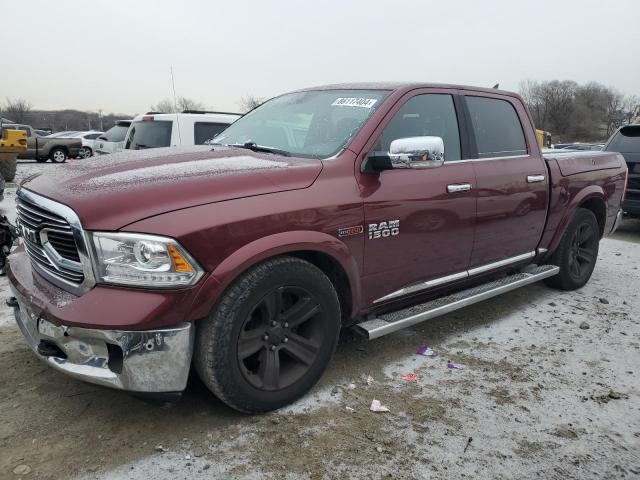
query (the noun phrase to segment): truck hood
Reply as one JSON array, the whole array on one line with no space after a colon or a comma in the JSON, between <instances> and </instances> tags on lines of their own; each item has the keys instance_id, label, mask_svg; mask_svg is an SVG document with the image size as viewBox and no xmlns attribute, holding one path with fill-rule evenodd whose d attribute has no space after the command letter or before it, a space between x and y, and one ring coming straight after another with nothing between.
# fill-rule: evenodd
<instances>
[{"instance_id":1,"label":"truck hood","mask_svg":"<svg viewBox=\"0 0 640 480\"><path fill-rule=\"evenodd\" d=\"M77 161L72 164L43 169L42 174L24 179L21 187L67 205L77 213L85 230L116 230L141 219L184 208L245 197L305 188L312 184L322 169L322 161L251 152L246 149L204 146L206 147L166 148L134 151L126 150L119 153Z\"/></svg>"}]
</instances>

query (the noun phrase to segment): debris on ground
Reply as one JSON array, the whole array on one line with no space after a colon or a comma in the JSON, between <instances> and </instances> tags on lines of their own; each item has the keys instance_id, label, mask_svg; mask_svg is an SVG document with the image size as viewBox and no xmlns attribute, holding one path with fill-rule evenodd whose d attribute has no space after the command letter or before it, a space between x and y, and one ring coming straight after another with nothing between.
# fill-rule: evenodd
<instances>
[{"instance_id":1,"label":"debris on ground","mask_svg":"<svg viewBox=\"0 0 640 480\"><path fill-rule=\"evenodd\" d=\"M374 379L371 375L367 375L364 380L366 384L367 385L369 386L373 384L375 380Z\"/></svg>"},{"instance_id":2,"label":"debris on ground","mask_svg":"<svg viewBox=\"0 0 640 480\"><path fill-rule=\"evenodd\" d=\"M468 439L464 448L463 453L466 453L467 450L471 443L472 443L473 439L472 437L468 437Z\"/></svg>"},{"instance_id":3,"label":"debris on ground","mask_svg":"<svg viewBox=\"0 0 640 480\"><path fill-rule=\"evenodd\" d=\"M599 299L600 303L605 304L609 304L609 303L608 299L605 298L601 298Z\"/></svg>"},{"instance_id":4,"label":"debris on ground","mask_svg":"<svg viewBox=\"0 0 640 480\"><path fill-rule=\"evenodd\" d=\"M380 401L376 399L373 399L371 404L370 409L373 412L390 412L390 409L386 406L382 405Z\"/></svg>"},{"instance_id":5,"label":"debris on ground","mask_svg":"<svg viewBox=\"0 0 640 480\"><path fill-rule=\"evenodd\" d=\"M168 451L168 450L161 445L157 445L155 448L155 451L163 453Z\"/></svg>"},{"instance_id":6,"label":"debris on ground","mask_svg":"<svg viewBox=\"0 0 640 480\"><path fill-rule=\"evenodd\" d=\"M584 321L580 323L579 328L585 330L590 328L590 325L586 322Z\"/></svg>"},{"instance_id":7,"label":"debris on ground","mask_svg":"<svg viewBox=\"0 0 640 480\"><path fill-rule=\"evenodd\" d=\"M463 367L454 363L449 361L447 364L447 368L450 369L463 369Z\"/></svg>"},{"instance_id":8,"label":"debris on ground","mask_svg":"<svg viewBox=\"0 0 640 480\"><path fill-rule=\"evenodd\" d=\"M419 348L416 353L419 355L426 356L435 356L436 354L434 351L425 344L424 344L419 347Z\"/></svg>"},{"instance_id":9,"label":"debris on ground","mask_svg":"<svg viewBox=\"0 0 640 480\"><path fill-rule=\"evenodd\" d=\"M21 464L14 468L13 473L17 475L26 475L30 473L31 471L31 467L25 464Z\"/></svg>"},{"instance_id":10,"label":"debris on ground","mask_svg":"<svg viewBox=\"0 0 640 480\"><path fill-rule=\"evenodd\" d=\"M417 383L418 379L418 375L416 373L412 372L404 374L401 377L402 380L413 383Z\"/></svg>"},{"instance_id":11,"label":"debris on ground","mask_svg":"<svg viewBox=\"0 0 640 480\"><path fill-rule=\"evenodd\" d=\"M348 389L351 390L353 390L357 388L356 384L355 383L351 383L348 385Z\"/></svg>"}]
</instances>

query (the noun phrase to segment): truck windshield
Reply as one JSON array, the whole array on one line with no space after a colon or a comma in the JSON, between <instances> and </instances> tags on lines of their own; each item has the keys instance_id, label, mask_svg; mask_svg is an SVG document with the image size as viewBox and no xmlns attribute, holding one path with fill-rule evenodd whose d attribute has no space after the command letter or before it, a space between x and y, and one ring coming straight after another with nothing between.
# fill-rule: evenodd
<instances>
[{"instance_id":1,"label":"truck windshield","mask_svg":"<svg viewBox=\"0 0 640 480\"><path fill-rule=\"evenodd\" d=\"M103 134L101 137L103 139L110 142L119 142L123 141L126 135L129 126L120 125L116 125Z\"/></svg>"},{"instance_id":2,"label":"truck windshield","mask_svg":"<svg viewBox=\"0 0 640 480\"><path fill-rule=\"evenodd\" d=\"M609 143L606 148L607 151L611 151L623 153L636 153L640 152L640 126L628 126L620 129L614 136Z\"/></svg>"},{"instance_id":3,"label":"truck windshield","mask_svg":"<svg viewBox=\"0 0 640 480\"><path fill-rule=\"evenodd\" d=\"M286 94L268 101L235 122L215 138L212 144L233 145L252 144L296 156L310 158L324 158L332 156L344 148L388 95L389 91L375 90L325 90L323 91L309 91Z\"/></svg>"},{"instance_id":4,"label":"truck windshield","mask_svg":"<svg viewBox=\"0 0 640 480\"><path fill-rule=\"evenodd\" d=\"M124 149L140 149L166 147L171 145L172 121L150 121L145 120L133 122L130 126Z\"/></svg>"}]
</instances>

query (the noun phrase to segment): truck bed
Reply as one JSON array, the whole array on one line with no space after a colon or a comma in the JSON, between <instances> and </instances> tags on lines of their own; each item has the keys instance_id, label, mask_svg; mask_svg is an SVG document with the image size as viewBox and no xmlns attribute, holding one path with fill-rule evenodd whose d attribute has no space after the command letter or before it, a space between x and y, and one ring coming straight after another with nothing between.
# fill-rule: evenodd
<instances>
[{"instance_id":1,"label":"truck bed","mask_svg":"<svg viewBox=\"0 0 640 480\"><path fill-rule=\"evenodd\" d=\"M586 151L574 151L562 152L551 149L545 149L542 152L544 158L547 162L556 161L563 177L592 171L621 168L624 164L624 159L620 154L612 152Z\"/></svg>"}]
</instances>

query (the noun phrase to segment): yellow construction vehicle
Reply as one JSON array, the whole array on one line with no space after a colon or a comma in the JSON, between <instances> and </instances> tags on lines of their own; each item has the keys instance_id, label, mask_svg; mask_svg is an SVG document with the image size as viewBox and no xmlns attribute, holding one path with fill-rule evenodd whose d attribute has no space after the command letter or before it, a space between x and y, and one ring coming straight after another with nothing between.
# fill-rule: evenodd
<instances>
[{"instance_id":1,"label":"yellow construction vehicle","mask_svg":"<svg viewBox=\"0 0 640 480\"><path fill-rule=\"evenodd\" d=\"M18 154L27 151L27 135L24 130L12 129L10 124L5 127L0 128L0 173L6 181L12 181L15 176L17 164L17 158Z\"/></svg>"},{"instance_id":2,"label":"yellow construction vehicle","mask_svg":"<svg viewBox=\"0 0 640 480\"><path fill-rule=\"evenodd\" d=\"M548 132L538 129L536 129L536 136L538 144L541 148L551 148L551 134Z\"/></svg>"}]
</instances>

